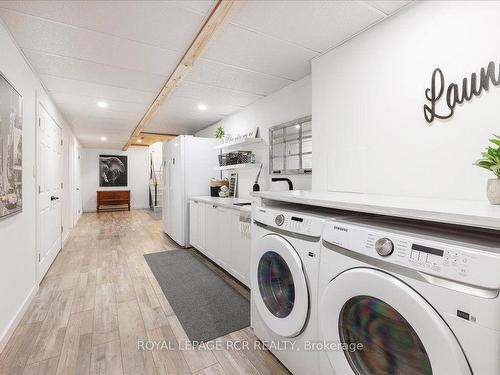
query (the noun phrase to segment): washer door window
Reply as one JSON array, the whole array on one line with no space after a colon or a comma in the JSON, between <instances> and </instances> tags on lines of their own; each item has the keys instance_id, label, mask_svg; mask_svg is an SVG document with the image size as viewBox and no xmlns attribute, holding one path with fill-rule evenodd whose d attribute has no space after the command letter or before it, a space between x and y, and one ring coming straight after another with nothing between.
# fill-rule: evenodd
<instances>
[{"instance_id":1,"label":"washer door window","mask_svg":"<svg viewBox=\"0 0 500 375\"><path fill-rule=\"evenodd\" d=\"M286 262L279 254L273 251L267 251L261 258L259 262L258 269L259 291L266 306L273 315L279 318L285 318L290 314L293 309L295 300L295 288L291 271Z\"/></svg>"},{"instance_id":2,"label":"washer door window","mask_svg":"<svg viewBox=\"0 0 500 375\"><path fill-rule=\"evenodd\" d=\"M363 350L344 351L348 361L356 374L393 374L398 373L405 374L432 375L432 370L427 351L415 331L405 318L389 305L378 298L366 296L360 296L352 298L345 303L340 313L339 328L341 342L353 347L359 343L363 346Z\"/></svg>"},{"instance_id":3,"label":"washer door window","mask_svg":"<svg viewBox=\"0 0 500 375\"><path fill-rule=\"evenodd\" d=\"M252 285L258 285L258 294L254 289L253 294L257 309L261 317L268 327L280 336L293 337L301 332L306 323L309 306L309 297L306 280L299 255L288 241L280 236L272 234L263 237L259 240L256 253L252 260L256 264L252 264Z\"/></svg>"},{"instance_id":4,"label":"washer door window","mask_svg":"<svg viewBox=\"0 0 500 375\"><path fill-rule=\"evenodd\" d=\"M417 375L444 374L467 375L471 374L466 358L455 337L438 313L417 293L407 285L395 277L378 270L366 268L357 268L342 273L330 282L321 297L319 317L324 341L342 343L344 351L328 351L328 356L335 371L342 374L371 375L385 374L398 375Z\"/></svg>"}]
</instances>

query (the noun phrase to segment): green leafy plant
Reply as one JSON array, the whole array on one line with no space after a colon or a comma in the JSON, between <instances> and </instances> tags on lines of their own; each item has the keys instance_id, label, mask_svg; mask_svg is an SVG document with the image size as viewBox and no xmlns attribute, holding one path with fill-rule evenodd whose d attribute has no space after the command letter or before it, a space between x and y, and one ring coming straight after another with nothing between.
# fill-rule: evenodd
<instances>
[{"instance_id":1,"label":"green leafy plant","mask_svg":"<svg viewBox=\"0 0 500 375\"><path fill-rule=\"evenodd\" d=\"M216 139L223 139L225 135L225 132L222 126L220 126L216 129L215 134Z\"/></svg>"},{"instance_id":2,"label":"green leafy plant","mask_svg":"<svg viewBox=\"0 0 500 375\"><path fill-rule=\"evenodd\" d=\"M498 135L494 135L495 138L488 140L496 146L491 146L486 149L486 151L481 153L482 158L476 161L475 165L493 172L499 179L500 177L500 138Z\"/></svg>"}]
</instances>

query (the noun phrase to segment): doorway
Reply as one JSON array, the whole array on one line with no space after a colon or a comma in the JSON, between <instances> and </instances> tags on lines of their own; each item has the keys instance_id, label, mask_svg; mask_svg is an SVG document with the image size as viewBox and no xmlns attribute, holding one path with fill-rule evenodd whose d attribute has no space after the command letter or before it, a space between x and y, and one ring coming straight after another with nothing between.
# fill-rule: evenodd
<instances>
[{"instance_id":1,"label":"doorway","mask_svg":"<svg viewBox=\"0 0 500 375\"><path fill-rule=\"evenodd\" d=\"M37 282L42 280L62 246L62 167L63 163L62 140L62 129L50 115L40 102L37 109Z\"/></svg>"}]
</instances>

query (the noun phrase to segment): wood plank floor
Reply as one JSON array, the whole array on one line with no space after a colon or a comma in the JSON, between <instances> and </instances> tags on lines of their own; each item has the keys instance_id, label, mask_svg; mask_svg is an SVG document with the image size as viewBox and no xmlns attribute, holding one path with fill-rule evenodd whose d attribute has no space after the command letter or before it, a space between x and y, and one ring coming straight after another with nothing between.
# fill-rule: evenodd
<instances>
[{"instance_id":1,"label":"wood plank floor","mask_svg":"<svg viewBox=\"0 0 500 375\"><path fill-rule=\"evenodd\" d=\"M186 334L144 259L143 254L176 249L177 245L162 234L161 221L154 221L145 209L97 214L84 214L44 279L36 296L0 357L0 374L70 375L75 374L129 374L133 375L152 374L288 374L287 370L268 351L252 350L256 338L249 327L215 340L222 343L232 340L246 340L251 344L248 350L205 350L186 348ZM193 250L187 250L195 254L244 296L249 299L249 291ZM169 343L170 349L138 350L138 340Z\"/></svg>"}]
</instances>

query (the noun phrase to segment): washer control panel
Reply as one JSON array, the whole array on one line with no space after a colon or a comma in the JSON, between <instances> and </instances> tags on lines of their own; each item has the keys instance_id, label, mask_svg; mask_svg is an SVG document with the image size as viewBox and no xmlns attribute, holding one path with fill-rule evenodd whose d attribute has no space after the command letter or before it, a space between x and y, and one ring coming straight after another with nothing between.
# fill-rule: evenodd
<instances>
[{"instance_id":1,"label":"washer control panel","mask_svg":"<svg viewBox=\"0 0 500 375\"><path fill-rule=\"evenodd\" d=\"M445 243L444 241L425 239L402 234L394 234L387 231L380 231L356 225L351 223L326 222L323 239L327 242L364 255L388 262L397 264L432 275L486 288L500 289L500 252L490 252L474 249L474 245Z\"/></svg>"},{"instance_id":2,"label":"washer control panel","mask_svg":"<svg viewBox=\"0 0 500 375\"><path fill-rule=\"evenodd\" d=\"M262 208L258 207L254 209L254 221L273 227L292 232L320 238L323 229L324 219L301 213L292 211L282 211L274 209Z\"/></svg>"}]
</instances>

